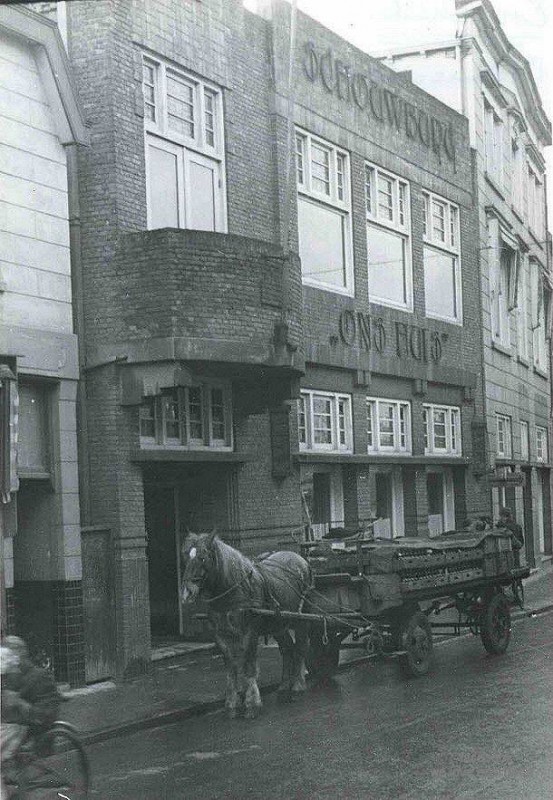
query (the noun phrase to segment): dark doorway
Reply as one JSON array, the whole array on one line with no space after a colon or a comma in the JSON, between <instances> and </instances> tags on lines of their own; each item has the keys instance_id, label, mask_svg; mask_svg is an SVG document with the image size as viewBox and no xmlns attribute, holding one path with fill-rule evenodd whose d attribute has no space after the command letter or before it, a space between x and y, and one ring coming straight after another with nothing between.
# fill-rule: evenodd
<instances>
[{"instance_id":1,"label":"dark doorway","mask_svg":"<svg viewBox=\"0 0 553 800\"><path fill-rule=\"evenodd\" d=\"M177 549L175 503L175 489L170 487L145 486L145 522L148 543L147 550L149 573L149 584L151 631L153 636L179 635L179 629Z\"/></svg>"},{"instance_id":2,"label":"dark doorway","mask_svg":"<svg viewBox=\"0 0 553 800\"><path fill-rule=\"evenodd\" d=\"M525 551L527 564L531 567L535 567L534 541L533 518L533 506L531 484L531 468L523 468L522 471L525 476L525 481L523 487L523 523L525 543Z\"/></svg>"}]
</instances>

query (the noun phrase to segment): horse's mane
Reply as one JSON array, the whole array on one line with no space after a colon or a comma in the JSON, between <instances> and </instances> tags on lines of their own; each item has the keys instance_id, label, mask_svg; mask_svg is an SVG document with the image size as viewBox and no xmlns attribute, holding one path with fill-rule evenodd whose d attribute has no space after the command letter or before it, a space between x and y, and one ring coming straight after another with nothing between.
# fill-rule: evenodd
<instances>
[{"instance_id":1,"label":"horse's mane","mask_svg":"<svg viewBox=\"0 0 553 800\"><path fill-rule=\"evenodd\" d=\"M244 581L255 569L253 562L246 556L239 551L217 537L213 539L213 548L215 567L215 578L220 589L225 590L232 586Z\"/></svg>"}]
</instances>

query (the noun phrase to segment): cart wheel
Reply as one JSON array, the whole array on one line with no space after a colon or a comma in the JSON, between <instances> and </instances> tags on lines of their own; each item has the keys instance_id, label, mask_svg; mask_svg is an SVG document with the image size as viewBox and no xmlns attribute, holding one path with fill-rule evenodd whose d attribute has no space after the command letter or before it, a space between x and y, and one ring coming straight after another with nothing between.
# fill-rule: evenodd
<instances>
[{"instance_id":1,"label":"cart wheel","mask_svg":"<svg viewBox=\"0 0 553 800\"><path fill-rule=\"evenodd\" d=\"M510 641L511 631L511 620L509 604L506 598L502 592L497 592L487 597L485 601L485 607L480 618L480 634L483 645L487 652L491 654L503 654L506 650Z\"/></svg>"},{"instance_id":2,"label":"cart wheel","mask_svg":"<svg viewBox=\"0 0 553 800\"><path fill-rule=\"evenodd\" d=\"M399 628L398 644L401 649L407 652L399 658L400 669L405 675L417 677L427 674L431 664L433 653L432 631L427 616L418 609L410 615L405 617Z\"/></svg>"},{"instance_id":3,"label":"cart wheel","mask_svg":"<svg viewBox=\"0 0 553 800\"><path fill-rule=\"evenodd\" d=\"M336 672L339 662L340 646L342 638L342 634L328 634L328 643L323 643L323 636L321 630L315 630L311 633L309 647L306 658L306 664L309 676L314 682L319 682L329 678Z\"/></svg>"}]
</instances>

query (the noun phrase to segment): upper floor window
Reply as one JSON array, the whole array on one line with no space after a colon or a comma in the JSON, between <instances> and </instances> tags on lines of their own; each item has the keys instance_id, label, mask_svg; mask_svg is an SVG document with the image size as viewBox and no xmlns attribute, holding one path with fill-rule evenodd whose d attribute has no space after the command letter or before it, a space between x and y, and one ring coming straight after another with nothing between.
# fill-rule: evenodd
<instances>
[{"instance_id":1,"label":"upper floor window","mask_svg":"<svg viewBox=\"0 0 553 800\"><path fill-rule=\"evenodd\" d=\"M519 252L519 266L518 287L517 310L517 334L518 354L525 362L528 358L528 289L527 285L528 281L528 274L525 257Z\"/></svg>"},{"instance_id":2,"label":"upper floor window","mask_svg":"<svg viewBox=\"0 0 553 800\"><path fill-rule=\"evenodd\" d=\"M548 462L548 433L546 428L538 426L536 426L536 460L540 462Z\"/></svg>"},{"instance_id":3,"label":"upper floor window","mask_svg":"<svg viewBox=\"0 0 553 800\"><path fill-rule=\"evenodd\" d=\"M148 228L176 227L212 231L225 231L224 140L222 94L217 87L155 59L143 57L143 86L146 139L146 165Z\"/></svg>"},{"instance_id":4,"label":"upper floor window","mask_svg":"<svg viewBox=\"0 0 553 800\"><path fill-rule=\"evenodd\" d=\"M459 407L425 404L423 408L424 422L424 433L425 455L437 454L450 455L461 455L462 451L461 440L460 411Z\"/></svg>"},{"instance_id":5,"label":"upper floor window","mask_svg":"<svg viewBox=\"0 0 553 800\"><path fill-rule=\"evenodd\" d=\"M545 202L543 184L543 178L528 164L527 184L528 222L530 228L541 242L544 238L544 204Z\"/></svg>"},{"instance_id":6,"label":"upper floor window","mask_svg":"<svg viewBox=\"0 0 553 800\"><path fill-rule=\"evenodd\" d=\"M52 425L50 409L50 388L48 384L38 381L32 381L20 380L18 388L19 394L19 408L18 412L19 426L17 449L17 470L20 477L29 478L37 478L48 477L51 471L51 443Z\"/></svg>"},{"instance_id":7,"label":"upper floor window","mask_svg":"<svg viewBox=\"0 0 553 800\"><path fill-rule=\"evenodd\" d=\"M507 416L499 414L496 414L496 453L499 458L512 459L512 435L511 418Z\"/></svg>"},{"instance_id":8,"label":"upper floor window","mask_svg":"<svg viewBox=\"0 0 553 800\"><path fill-rule=\"evenodd\" d=\"M534 259L530 259L532 322L533 354L534 366L543 371L548 371L548 339L547 322L549 315L550 294L546 289L540 263Z\"/></svg>"},{"instance_id":9,"label":"upper floor window","mask_svg":"<svg viewBox=\"0 0 553 800\"><path fill-rule=\"evenodd\" d=\"M489 101L484 97L484 133L485 155L485 167L488 174L500 184L502 180L503 144L503 126L501 118Z\"/></svg>"},{"instance_id":10,"label":"upper floor window","mask_svg":"<svg viewBox=\"0 0 553 800\"><path fill-rule=\"evenodd\" d=\"M159 395L146 398L139 410L139 428L141 445L181 446L190 449L214 448L232 450L232 415L230 386L204 383L195 386L177 387L165 390Z\"/></svg>"},{"instance_id":11,"label":"upper floor window","mask_svg":"<svg viewBox=\"0 0 553 800\"><path fill-rule=\"evenodd\" d=\"M368 162L365 166L365 192L367 224L368 272L369 284L369 301L405 309L412 309L412 274L410 244L410 201L409 184L398 177Z\"/></svg>"},{"instance_id":12,"label":"upper floor window","mask_svg":"<svg viewBox=\"0 0 553 800\"><path fill-rule=\"evenodd\" d=\"M520 421L520 456L522 461L529 461L529 427L527 421Z\"/></svg>"},{"instance_id":13,"label":"upper floor window","mask_svg":"<svg viewBox=\"0 0 553 800\"><path fill-rule=\"evenodd\" d=\"M511 171L512 193L512 200L513 206L522 216L524 209L524 183L525 179L524 170L525 163L524 152L524 148L520 139L520 134L516 126L513 126L511 140Z\"/></svg>"},{"instance_id":14,"label":"upper floor window","mask_svg":"<svg viewBox=\"0 0 553 800\"><path fill-rule=\"evenodd\" d=\"M366 397L368 451L382 453L410 453L412 448L411 441L411 426L410 403L400 401Z\"/></svg>"},{"instance_id":15,"label":"upper floor window","mask_svg":"<svg viewBox=\"0 0 553 800\"><path fill-rule=\"evenodd\" d=\"M300 449L343 452L353 452L353 444L351 396L347 394L341 394L312 390L302 391L298 405L298 429Z\"/></svg>"},{"instance_id":16,"label":"upper floor window","mask_svg":"<svg viewBox=\"0 0 553 800\"><path fill-rule=\"evenodd\" d=\"M297 129L295 138L296 154L296 174L298 194L298 233L303 282L309 285L349 295L353 295L353 270L349 157L346 152L327 142L304 131Z\"/></svg>"},{"instance_id":17,"label":"upper floor window","mask_svg":"<svg viewBox=\"0 0 553 800\"><path fill-rule=\"evenodd\" d=\"M517 305L517 278L519 253L511 248L499 238L499 251L498 256L492 269L491 308L492 338L506 347L511 345L511 333L510 328L511 312Z\"/></svg>"},{"instance_id":18,"label":"upper floor window","mask_svg":"<svg viewBox=\"0 0 553 800\"><path fill-rule=\"evenodd\" d=\"M461 293L460 246L459 223L459 210L457 206L428 192L423 192L424 276L425 280L426 315L454 322L462 322Z\"/></svg>"}]
</instances>

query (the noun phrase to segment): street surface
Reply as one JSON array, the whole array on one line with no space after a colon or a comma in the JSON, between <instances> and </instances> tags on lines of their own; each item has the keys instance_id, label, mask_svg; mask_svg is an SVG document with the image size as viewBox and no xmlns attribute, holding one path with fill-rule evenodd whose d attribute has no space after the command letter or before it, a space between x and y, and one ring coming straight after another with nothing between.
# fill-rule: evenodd
<instances>
[{"instance_id":1,"label":"street surface","mask_svg":"<svg viewBox=\"0 0 553 800\"><path fill-rule=\"evenodd\" d=\"M274 695L265 698L263 714L257 721L229 720L220 712L106 742L90 748L95 800L244 800L248 798L277 800L424 800L463 798L470 800L553 800L553 616L551 612L514 623L510 647L504 657L487 657L478 637L451 640L436 648L435 665L430 675L419 679L402 679L394 662L362 663L338 675L331 685L310 690L305 698L291 705L280 705Z\"/></svg>"}]
</instances>

